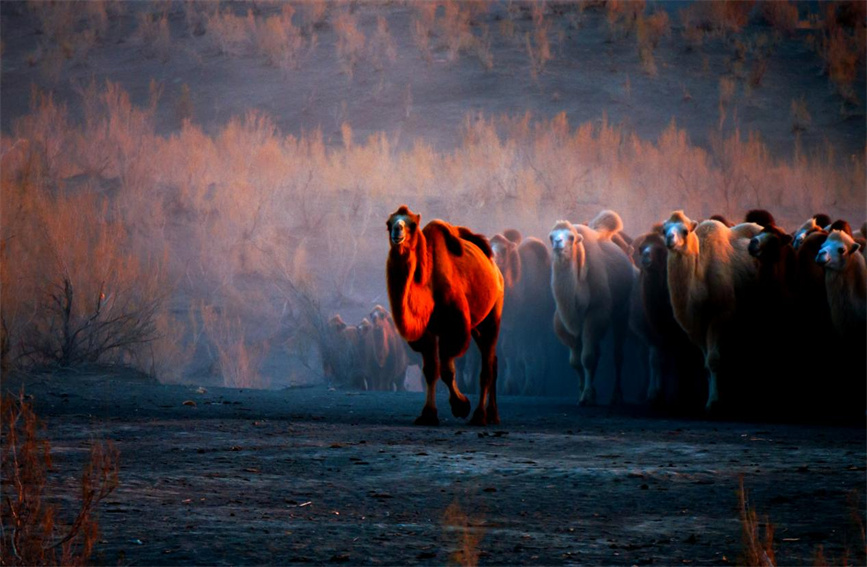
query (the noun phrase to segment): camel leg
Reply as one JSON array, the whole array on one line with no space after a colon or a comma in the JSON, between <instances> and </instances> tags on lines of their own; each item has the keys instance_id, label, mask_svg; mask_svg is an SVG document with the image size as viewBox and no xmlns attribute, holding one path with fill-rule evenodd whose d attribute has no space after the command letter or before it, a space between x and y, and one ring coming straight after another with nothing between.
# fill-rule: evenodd
<instances>
[{"instance_id":1,"label":"camel leg","mask_svg":"<svg viewBox=\"0 0 867 567\"><path fill-rule=\"evenodd\" d=\"M719 334L717 327L712 324L708 329L706 340L705 359L705 364L709 373L708 394L708 399L706 405L706 410L710 412L717 411L720 405L720 401L718 385L718 379L722 364L722 358L720 353Z\"/></svg>"},{"instance_id":2,"label":"camel leg","mask_svg":"<svg viewBox=\"0 0 867 567\"><path fill-rule=\"evenodd\" d=\"M618 405L623 403L622 380L622 370L624 359L624 351L628 328L628 319L625 317L620 317L615 324L613 331L614 347L615 382L612 397L611 405Z\"/></svg>"},{"instance_id":3,"label":"camel leg","mask_svg":"<svg viewBox=\"0 0 867 567\"><path fill-rule=\"evenodd\" d=\"M417 425L439 425L436 404L436 383L439 377L439 360L437 356L437 342L435 337L431 335L426 335L412 345L414 349L421 353L423 358L423 373L425 378L426 388L426 400L421 415L413 422Z\"/></svg>"},{"instance_id":4,"label":"camel leg","mask_svg":"<svg viewBox=\"0 0 867 567\"><path fill-rule=\"evenodd\" d=\"M652 404L656 403L661 395L662 385L662 358L658 348L654 346L648 346L648 360L650 377L647 394L647 401Z\"/></svg>"},{"instance_id":5,"label":"camel leg","mask_svg":"<svg viewBox=\"0 0 867 567\"><path fill-rule=\"evenodd\" d=\"M443 383L449 388L449 400L453 416L460 418L465 418L469 415L471 408L471 404L465 395L461 393L455 379L455 357L443 354L441 349L440 360L440 365Z\"/></svg>"},{"instance_id":6,"label":"camel leg","mask_svg":"<svg viewBox=\"0 0 867 567\"><path fill-rule=\"evenodd\" d=\"M496 350L500 321L500 309L496 308L479 324L475 338L481 354L480 393L479 402L471 421L473 425L499 424L499 416L496 396L497 362Z\"/></svg>"},{"instance_id":7,"label":"camel leg","mask_svg":"<svg viewBox=\"0 0 867 567\"><path fill-rule=\"evenodd\" d=\"M570 351L569 364L576 372L578 376L578 382L579 400L583 394L585 387L585 375L584 368L581 361L582 345L581 339L573 335L568 331L560 318L558 313L555 312L553 320L554 331L561 343L568 347Z\"/></svg>"},{"instance_id":8,"label":"camel leg","mask_svg":"<svg viewBox=\"0 0 867 567\"><path fill-rule=\"evenodd\" d=\"M583 366L585 374L585 384L579 401L579 405L595 405L595 376L598 365L601 350L600 345L605 333L604 325L600 324L591 312L587 317L585 321L582 335L581 364Z\"/></svg>"}]
</instances>

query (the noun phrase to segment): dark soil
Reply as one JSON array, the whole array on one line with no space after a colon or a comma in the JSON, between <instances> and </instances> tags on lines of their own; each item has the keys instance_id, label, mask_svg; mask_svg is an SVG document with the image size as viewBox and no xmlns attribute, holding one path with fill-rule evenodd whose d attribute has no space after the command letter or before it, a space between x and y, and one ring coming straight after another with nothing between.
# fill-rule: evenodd
<instances>
[{"instance_id":1,"label":"dark soil","mask_svg":"<svg viewBox=\"0 0 867 567\"><path fill-rule=\"evenodd\" d=\"M24 384L46 426L58 481L53 487L73 499L76 476L92 439L113 439L121 454L121 486L100 505L100 540L93 561L100 564L245 564L332 563L397 565L458 563L503 564L735 564L742 549L737 490L742 476L751 507L773 524L778 565L809 564L819 544L826 556L863 564L865 544L857 522L864 522L865 430L863 426L764 424L667 419L634 409L579 408L563 399L506 397L501 404L502 425L480 429L450 417L444 391L440 403L441 427L422 428L411 425L423 402L422 393L353 392L317 387L264 391L168 386L130 376L100 372L31 377ZM4 390L18 392L22 379L5 377Z\"/></svg>"}]
</instances>

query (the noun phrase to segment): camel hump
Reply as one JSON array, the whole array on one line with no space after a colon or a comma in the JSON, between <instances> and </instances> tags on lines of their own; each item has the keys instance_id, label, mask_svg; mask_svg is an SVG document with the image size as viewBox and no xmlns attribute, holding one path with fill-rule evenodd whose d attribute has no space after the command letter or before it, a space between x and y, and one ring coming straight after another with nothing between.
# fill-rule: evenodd
<instances>
[{"instance_id":1,"label":"camel hump","mask_svg":"<svg viewBox=\"0 0 867 567\"><path fill-rule=\"evenodd\" d=\"M619 214L612 210L603 210L594 217L590 222L588 226L598 232L601 239L609 239L613 235L623 230L623 223Z\"/></svg>"},{"instance_id":2,"label":"camel hump","mask_svg":"<svg viewBox=\"0 0 867 567\"><path fill-rule=\"evenodd\" d=\"M764 228L776 225L774 216L768 211L764 209L752 209L746 213L744 221L746 223L756 223Z\"/></svg>"},{"instance_id":3,"label":"camel hump","mask_svg":"<svg viewBox=\"0 0 867 567\"><path fill-rule=\"evenodd\" d=\"M489 258L493 258L493 251L487 238L483 235L474 233L465 227L459 226L457 228L460 238L475 245Z\"/></svg>"}]
</instances>

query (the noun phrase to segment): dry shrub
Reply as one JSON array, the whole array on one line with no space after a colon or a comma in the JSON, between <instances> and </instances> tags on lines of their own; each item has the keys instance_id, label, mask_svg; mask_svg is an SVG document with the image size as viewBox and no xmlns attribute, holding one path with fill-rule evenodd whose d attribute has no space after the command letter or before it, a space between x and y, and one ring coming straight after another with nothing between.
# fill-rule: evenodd
<instances>
[{"instance_id":1,"label":"dry shrub","mask_svg":"<svg viewBox=\"0 0 867 567\"><path fill-rule=\"evenodd\" d=\"M530 61L530 68L532 80L537 80L539 75L543 72L547 63L552 57L549 35L551 24L544 16L544 3L537 3L532 5L532 12L533 26L532 33L528 31L525 35L526 50Z\"/></svg>"},{"instance_id":2,"label":"dry shrub","mask_svg":"<svg viewBox=\"0 0 867 567\"><path fill-rule=\"evenodd\" d=\"M432 61L432 47L431 43L434 34L434 30L437 4L433 2L414 3L415 15L412 22L412 36L415 44L426 63L430 64Z\"/></svg>"},{"instance_id":3,"label":"dry shrub","mask_svg":"<svg viewBox=\"0 0 867 567\"><path fill-rule=\"evenodd\" d=\"M613 41L617 39L627 37L637 29L639 18L644 11L646 6L646 0L609 0L606 4L606 19L608 24L609 34L609 40Z\"/></svg>"},{"instance_id":4,"label":"dry shrub","mask_svg":"<svg viewBox=\"0 0 867 567\"><path fill-rule=\"evenodd\" d=\"M352 78L357 65L364 55L366 39L363 33L358 27L357 16L349 12L345 11L337 15L334 21L334 28L337 35L336 52L343 72Z\"/></svg>"},{"instance_id":5,"label":"dry shrub","mask_svg":"<svg viewBox=\"0 0 867 567\"><path fill-rule=\"evenodd\" d=\"M739 558L739 564L760 567L772 567L776 565L773 544L773 526L765 517L763 522L759 521L756 511L749 503L748 494L744 487L743 477L741 476L737 493L738 497L738 506L742 532L742 554ZM762 537L760 527L764 523L764 537Z\"/></svg>"},{"instance_id":6,"label":"dry shrub","mask_svg":"<svg viewBox=\"0 0 867 567\"><path fill-rule=\"evenodd\" d=\"M384 16L378 14L377 18L376 31L370 41L370 49L371 57L374 67L379 71L383 70L387 65L395 62L397 57L397 53L395 44L389 30L388 22Z\"/></svg>"},{"instance_id":7,"label":"dry shrub","mask_svg":"<svg viewBox=\"0 0 867 567\"><path fill-rule=\"evenodd\" d=\"M763 2L760 4L762 17L775 29L787 35L792 35L798 29L799 19L798 6L788 0L780 0L771 2Z\"/></svg>"},{"instance_id":8,"label":"dry shrub","mask_svg":"<svg viewBox=\"0 0 867 567\"><path fill-rule=\"evenodd\" d=\"M446 0L443 5L443 16L439 23L439 29L447 50L447 60L451 62L456 61L461 52L470 51L474 46L476 39L471 30L470 23L473 13L470 5L452 0Z\"/></svg>"},{"instance_id":9,"label":"dry shrub","mask_svg":"<svg viewBox=\"0 0 867 567\"><path fill-rule=\"evenodd\" d=\"M307 43L300 29L293 24L292 20L295 10L291 4L282 4L280 14L269 17L257 24L256 39L259 52L265 55L270 65L283 69L293 69L298 67L304 49Z\"/></svg>"},{"instance_id":10,"label":"dry shrub","mask_svg":"<svg viewBox=\"0 0 867 567\"><path fill-rule=\"evenodd\" d=\"M853 84L863 64L863 40L850 36L842 27L836 27L824 36L820 52L824 60L827 74L836 87L839 93L846 100L857 104L859 99L853 88Z\"/></svg>"},{"instance_id":11,"label":"dry shrub","mask_svg":"<svg viewBox=\"0 0 867 567\"><path fill-rule=\"evenodd\" d=\"M207 31L207 35L211 43L220 53L230 56L239 56L247 53L253 48L253 39L256 35L256 22L251 9L243 16L235 15L229 7L225 10L218 11L213 14L205 14L205 27Z\"/></svg>"},{"instance_id":12,"label":"dry shrub","mask_svg":"<svg viewBox=\"0 0 867 567\"><path fill-rule=\"evenodd\" d=\"M125 9L125 5L117 0L96 0L80 3L57 0L27 0L27 7L36 18L42 33L38 39L36 51L27 58L31 65L39 65L45 77L51 82L59 80L66 60L80 65L86 63L90 51L100 42L107 38L109 19L116 19Z\"/></svg>"},{"instance_id":13,"label":"dry shrub","mask_svg":"<svg viewBox=\"0 0 867 567\"><path fill-rule=\"evenodd\" d=\"M268 342L256 342L249 340L249 332L240 315L221 311L215 306L202 304L199 310L201 314L203 328L215 350L223 386L241 388L261 388L269 386L260 373L261 363L268 350ZM227 310L236 312L243 307L236 298Z\"/></svg>"},{"instance_id":14,"label":"dry shrub","mask_svg":"<svg viewBox=\"0 0 867 567\"><path fill-rule=\"evenodd\" d=\"M719 0L721 1L695 2L678 12L684 29L683 34L689 45L694 48L701 44L705 35L713 37L724 37L740 33L749 21L750 14L755 4L754 0Z\"/></svg>"},{"instance_id":15,"label":"dry shrub","mask_svg":"<svg viewBox=\"0 0 867 567\"><path fill-rule=\"evenodd\" d=\"M16 272L4 282L4 316L23 310L29 314L28 324L15 338L14 359L39 364L56 364L62 367L76 366L84 363L135 362L139 354L139 350L157 337L154 320L162 308L168 291L163 270L164 257L142 259L129 256L130 240L127 232L103 200L90 193L73 194L58 192L54 195L38 186L4 188L4 206L17 215L4 224L4 264L16 265Z\"/></svg>"},{"instance_id":16,"label":"dry shrub","mask_svg":"<svg viewBox=\"0 0 867 567\"><path fill-rule=\"evenodd\" d=\"M456 538L455 546L450 555L450 562L463 567L474 567L479 564L480 554L479 546L485 536L485 528L470 524L471 521L458 502L453 502L448 506L443 515L442 523L447 535Z\"/></svg>"},{"instance_id":17,"label":"dry shrub","mask_svg":"<svg viewBox=\"0 0 867 567\"><path fill-rule=\"evenodd\" d=\"M100 502L118 487L118 452L111 443L93 443L81 480L81 500L77 510L64 511L46 501L57 497L47 493L48 475L52 468L49 442L40 436L41 424L22 392L18 397L4 396L0 408L0 426L2 433L2 470L3 482L2 523L3 565L88 565L99 534L96 510ZM68 524L63 518L72 514Z\"/></svg>"},{"instance_id":18,"label":"dry shrub","mask_svg":"<svg viewBox=\"0 0 867 567\"><path fill-rule=\"evenodd\" d=\"M669 18L667 12L660 10L646 18L641 15L638 18L636 35L637 39L639 54L644 72L651 76L656 76L657 70L654 53L662 37L669 35L670 31Z\"/></svg>"},{"instance_id":19,"label":"dry shrub","mask_svg":"<svg viewBox=\"0 0 867 567\"><path fill-rule=\"evenodd\" d=\"M171 51L171 38L168 23L168 13L165 11L161 13L151 13L147 11L143 11L138 14L138 27L134 35L135 38L143 44L146 56L159 59L163 63L167 62L170 57Z\"/></svg>"},{"instance_id":20,"label":"dry shrub","mask_svg":"<svg viewBox=\"0 0 867 567\"><path fill-rule=\"evenodd\" d=\"M811 126L811 116L808 110L806 101L803 95L799 100L793 99L791 103L792 131L797 133L805 131Z\"/></svg>"}]
</instances>

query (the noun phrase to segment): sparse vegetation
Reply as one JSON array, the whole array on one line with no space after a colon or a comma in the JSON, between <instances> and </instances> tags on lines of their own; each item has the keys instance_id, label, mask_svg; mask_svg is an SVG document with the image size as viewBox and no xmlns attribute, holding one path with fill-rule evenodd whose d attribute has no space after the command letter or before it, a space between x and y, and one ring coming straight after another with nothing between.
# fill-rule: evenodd
<instances>
[{"instance_id":1,"label":"sparse vegetation","mask_svg":"<svg viewBox=\"0 0 867 567\"><path fill-rule=\"evenodd\" d=\"M88 565L99 536L97 510L99 503L118 487L118 452L111 443L92 442L80 483L80 502L76 510L67 510L50 502L58 497L50 489L49 474L53 469L49 442L39 433L43 427L23 393L16 397L4 395L2 399L0 428L3 438L2 454L3 498L2 505L2 543L4 552L0 561L1 565Z\"/></svg>"},{"instance_id":2,"label":"sparse vegetation","mask_svg":"<svg viewBox=\"0 0 867 567\"><path fill-rule=\"evenodd\" d=\"M738 506L741 524L742 540L742 554L739 558L739 564L760 567L771 567L775 566L774 541L774 528L767 518L760 521L756 511L750 503L748 494L744 487L743 476L739 480L738 499Z\"/></svg>"}]
</instances>

